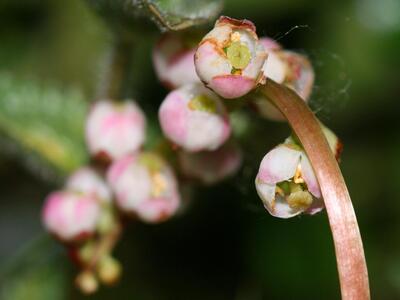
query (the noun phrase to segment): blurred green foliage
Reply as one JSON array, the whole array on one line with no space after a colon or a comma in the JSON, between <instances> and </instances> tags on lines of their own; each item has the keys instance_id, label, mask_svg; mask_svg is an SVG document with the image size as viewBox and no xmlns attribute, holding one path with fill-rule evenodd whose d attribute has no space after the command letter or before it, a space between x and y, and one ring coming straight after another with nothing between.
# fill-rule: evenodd
<instances>
[{"instance_id":1,"label":"blurred green foliage","mask_svg":"<svg viewBox=\"0 0 400 300\"><path fill-rule=\"evenodd\" d=\"M340 136L345 145L341 166L350 190L362 232L369 269L373 299L398 299L400 295L400 193L398 188L400 159L400 145L398 115L400 111L398 73L400 66L400 13L397 0L361 0L324 2L315 0L246 0L225 0L224 14L234 17L251 19L256 23L259 35L271 35L287 47L305 52L311 57L317 73L317 81L311 104L322 120ZM93 299L245 299L339 299L339 294L333 246L325 213L315 217L302 217L287 221L271 218L264 210L254 190L253 181L261 158L268 149L285 138L290 132L285 124L267 123L250 112L243 115L249 134L241 139L246 148L245 165L237 177L215 188L198 188L185 214L167 223L157 226L135 224L128 229L117 253L124 265L125 275L118 286L100 291ZM30 236L41 233L39 212L43 195L58 186L37 178L38 170L63 175L87 159L83 142L82 121L87 105L94 95L112 39L105 23L92 12L84 1L7 0L0 3L0 131L2 135L0 146L0 263L6 266L16 250L27 244ZM72 286L72 270L54 265L53 244L42 248L39 255L33 251L24 251L21 262L8 267L0 296L6 300L32 299L64 299L84 299ZM142 35L136 27L137 48L134 53L132 90L135 97L155 124L157 108L167 91L156 81L151 64L151 48L159 33L156 25L145 25L151 27ZM22 169L19 158L32 157L36 169ZM60 155L48 154L50 144L63 149ZM54 258L61 264L67 263L66 255L62 251Z\"/></svg>"}]
</instances>

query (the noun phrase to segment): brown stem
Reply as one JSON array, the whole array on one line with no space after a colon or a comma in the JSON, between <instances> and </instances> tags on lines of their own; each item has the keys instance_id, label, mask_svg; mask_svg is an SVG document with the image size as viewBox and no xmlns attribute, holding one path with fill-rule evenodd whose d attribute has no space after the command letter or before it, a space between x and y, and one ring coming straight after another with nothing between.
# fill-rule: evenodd
<instances>
[{"instance_id":1,"label":"brown stem","mask_svg":"<svg viewBox=\"0 0 400 300\"><path fill-rule=\"evenodd\" d=\"M115 35L114 40L113 47L109 56L104 76L103 77L98 88L97 97L99 99L109 99L118 100L125 96L129 93L129 88L128 84L131 64L131 60L133 48L133 40L131 36L119 35Z\"/></svg>"},{"instance_id":2,"label":"brown stem","mask_svg":"<svg viewBox=\"0 0 400 300\"><path fill-rule=\"evenodd\" d=\"M122 231L122 227L120 223L116 221L113 228L108 233L101 237L96 246L96 248L92 257L90 261L85 267L86 271L94 269L101 258L110 253L119 239Z\"/></svg>"},{"instance_id":3,"label":"brown stem","mask_svg":"<svg viewBox=\"0 0 400 300\"><path fill-rule=\"evenodd\" d=\"M334 242L342 296L342 300L361 300L370 299L368 274L361 237L358 226L357 221L348 190L338 165L321 130L318 120L302 99L293 91L268 79L266 84L260 88L260 92L280 110L286 118L302 144L308 156L315 171L321 190L328 216Z\"/></svg>"}]
</instances>

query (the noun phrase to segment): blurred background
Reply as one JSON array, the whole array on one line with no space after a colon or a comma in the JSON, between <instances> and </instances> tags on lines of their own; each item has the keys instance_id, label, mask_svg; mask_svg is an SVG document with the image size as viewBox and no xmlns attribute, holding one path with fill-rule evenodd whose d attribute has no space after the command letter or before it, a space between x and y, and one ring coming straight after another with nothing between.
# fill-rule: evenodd
<instances>
[{"instance_id":1,"label":"blurred background","mask_svg":"<svg viewBox=\"0 0 400 300\"><path fill-rule=\"evenodd\" d=\"M43 200L47 193L61 186L63 176L87 159L83 141L82 122L88 103L93 99L105 58L110 48L111 36L104 22L81 0L60 1L52 0L2 0L0 4L0 293L0 299L85 299L73 286L74 267L70 264L63 248L46 235L41 225L40 214ZM286 47L307 53L315 67L317 80L311 102L312 109L345 143L341 166L351 194L364 242L373 299L400 299L400 137L399 132L400 96L400 0L345 0L337 1L297 0L225 0L224 15L254 20L259 34L274 37ZM185 213L163 224L155 226L136 223L129 226L116 250L116 255L124 266L124 277L115 287L102 289L89 299L246 299L339 299L340 294L332 240L325 211L314 217L299 217L288 220L276 219L267 214L256 194L253 182L261 159L268 149L280 142L290 133L287 125L267 122L250 115L252 121L247 129L245 163L238 175L213 188L197 187ZM167 92L156 80L151 64L151 48L159 33L155 25L151 30L140 36L134 53L132 91L150 118L155 118L158 106ZM73 141L66 137L76 136Z\"/></svg>"}]
</instances>

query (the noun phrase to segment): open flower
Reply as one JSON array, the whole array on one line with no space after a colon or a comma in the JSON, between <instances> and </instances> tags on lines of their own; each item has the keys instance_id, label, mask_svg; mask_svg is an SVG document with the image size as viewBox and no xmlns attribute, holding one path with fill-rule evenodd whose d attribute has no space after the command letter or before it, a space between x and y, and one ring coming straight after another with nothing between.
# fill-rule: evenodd
<instances>
[{"instance_id":1,"label":"open flower","mask_svg":"<svg viewBox=\"0 0 400 300\"><path fill-rule=\"evenodd\" d=\"M227 98L235 98L243 96L256 87L258 83L262 82L264 78L262 70L263 65L267 56L263 46L259 43L254 24L247 20L238 20L226 17L220 17L215 26L201 41L195 55L195 65L197 74L204 83L222 97Z\"/></svg>"},{"instance_id":2,"label":"open flower","mask_svg":"<svg viewBox=\"0 0 400 300\"><path fill-rule=\"evenodd\" d=\"M190 45L183 35L175 33L165 33L155 46L153 50L153 64L157 75L160 81L167 87L171 89L178 88L186 84L196 82L200 82L200 80L196 73L194 63L194 56L196 49L196 45Z\"/></svg>"},{"instance_id":3,"label":"open flower","mask_svg":"<svg viewBox=\"0 0 400 300\"><path fill-rule=\"evenodd\" d=\"M145 222L154 223L163 221L174 215L179 207L180 199L176 180L172 171L165 161L155 154L145 152L126 156L113 163L107 173L107 179L116 196L116 201L119 208L126 213L135 215Z\"/></svg>"},{"instance_id":4,"label":"open flower","mask_svg":"<svg viewBox=\"0 0 400 300\"><path fill-rule=\"evenodd\" d=\"M143 144L145 137L145 118L141 110L133 101L117 102L105 100L95 102L87 118L86 125L86 140L91 154L96 158L105 159L108 161L116 159L133 152L139 149Z\"/></svg>"},{"instance_id":5,"label":"open flower","mask_svg":"<svg viewBox=\"0 0 400 300\"><path fill-rule=\"evenodd\" d=\"M97 222L100 215L100 207L98 199L92 196L70 191L58 191L50 194L45 201L45 203L42 216L43 222L47 230L61 240L66 242L82 240L90 236L96 229Z\"/></svg>"},{"instance_id":6,"label":"open flower","mask_svg":"<svg viewBox=\"0 0 400 300\"><path fill-rule=\"evenodd\" d=\"M283 84L292 89L305 101L307 102L311 94L314 81L314 72L311 64L307 57L296 52L285 50L275 41L267 37L259 38L269 56L268 57L263 67L264 76L273 80L278 83ZM278 121L283 121L285 119L278 109L268 102L263 99L261 95L255 95L254 103L255 103L260 114L268 119Z\"/></svg>"},{"instance_id":7,"label":"open flower","mask_svg":"<svg viewBox=\"0 0 400 300\"><path fill-rule=\"evenodd\" d=\"M303 149L290 138L288 138L285 143L278 146L266 154L261 163L255 182L257 192L262 200L265 207L271 215L282 218L289 218L297 215L301 213L314 214L322 210L324 206L318 181L308 158ZM338 159L341 149L341 143L333 133L327 128L323 128L332 151Z\"/></svg>"},{"instance_id":8,"label":"open flower","mask_svg":"<svg viewBox=\"0 0 400 300\"><path fill-rule=\"evenodd\" d=\"M161 105L159 111L159 118L162 129L167 138L179 146L188 151L215 150L225 142L230 135L231 131L228 115L224 106L218 96L200 84L190 84L169 93Z\"/></svg>"},{"instance_id":9,"label":"open flower","mask_svg":"<svg viewBox=\"0 0 400 300\"><path fill-rule=\"evenodd\" d=\"M93 168L87 167L82 167L69 176L65 185L66 189L95 197L101 201L110 202L112 198L111 190L105 181Z\"/></svg>"},{"instance_id":10,"label":"open flower","mask_svg":"<svg viewBox=\"0 0 400 300\"><path fill-rule=\"evenodd\" d=\"M181 170L184 175L190 178L196 179L205 184L214 184L236 173L240 167L242 162L242 153L240 148L236 144L228 142L216 150L214 151L205 151L193 153L189 152L181 151L178 158Z\"/></svg>"}]
</instances>

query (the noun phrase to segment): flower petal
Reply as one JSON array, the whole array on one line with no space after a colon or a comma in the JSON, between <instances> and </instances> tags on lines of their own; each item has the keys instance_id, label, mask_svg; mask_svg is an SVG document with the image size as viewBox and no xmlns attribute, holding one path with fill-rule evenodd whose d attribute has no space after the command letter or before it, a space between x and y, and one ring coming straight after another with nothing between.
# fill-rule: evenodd
<instances>
[{"instance_id":1,"label":"flower petal","mask_svg":"<svg viewBox=\"0 0 400 300\"><path fill-rule=\"evenodd\" d=\"M302 177L307 185L308 190L317 198L321 198L321 193L318 181L315 175L314 171L306 154L303 151L301 158L301 171Z\"/></svg>"},{"instance_id":2,"label":"flower petal","mask_svg":"<svg viewBox=\"0 0 400 300\"><path fill-rule=\"evenodd\" d=\"M290 179L294 176L301 157L301 151L291 148L287 145L283 144L275 148L265 155L260 165L259 171L257 177L259 177L264 183L273 184Z\"/></svg>"},{"instance_id":3,"label":"flower petal","mask_svg":"<svg viewBox=\"0 0 400 300\"><path fill-rule=\"evenodd\" d=\"M224 75L220 76L214 76L208 86L221 96L228 99L237 98L242 96L246 94L253 89L256 84L255 80L251 78L239 75Z\"/></svg>"}]
</instances>

